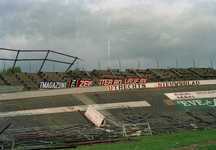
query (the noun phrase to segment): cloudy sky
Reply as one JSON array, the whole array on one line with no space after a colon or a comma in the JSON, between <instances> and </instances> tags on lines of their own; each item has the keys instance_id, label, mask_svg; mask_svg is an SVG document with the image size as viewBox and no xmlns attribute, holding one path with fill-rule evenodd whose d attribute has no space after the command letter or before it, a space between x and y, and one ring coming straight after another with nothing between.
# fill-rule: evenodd
<instances>
[{"instance_id":1,"label":"cloudy sky","mask_svg":"<svg viewBox=\"0 0 216 150\"><path fill-rule=\"evenodd\" d=\"M195 62L195 67L210 67L212 64L215 69L216 63L216 0L121 0L0 0L0 48L27 50L51 50L78 57L85 61L77 61L71 69L78 67L91 71L98 68L105 70L108 66L112 69L136 69L140 66L141 69L174 67L184 68L193 67ZM21 67L23 71L34 72L39 69L42 62L32 61L28 62L18 62L16 65ZM65 71L69 65L47 62L44 66L43 71ZM44 58L47 53L20 53L19 58ZM0 51L0 58L16 58L16 52ZM70 62L74 59L59 56L51 53L47 58ZM0 60L0 70L2 70L5 64L6 68L12 66L12 62Z\"/></svg>"}]
</instances>

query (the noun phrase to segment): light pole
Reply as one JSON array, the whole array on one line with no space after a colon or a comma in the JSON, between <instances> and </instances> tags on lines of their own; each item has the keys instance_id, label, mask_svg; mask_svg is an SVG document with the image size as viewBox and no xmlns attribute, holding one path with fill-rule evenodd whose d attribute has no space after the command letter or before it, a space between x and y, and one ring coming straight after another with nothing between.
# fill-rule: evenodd
<instances>
[{"instance_id":1,"label":"light pole","mask_svg":"<svg viewBox=\"0 0 216 150\"><path fill-rule=\"evenodd\" d=\"M211 68L213 68L213 66L212 59L210 57L211 64Z\"/></svg>"},{"instance_id":2,"label":"light pole","mask_svg":"<svg viewBox=\"0 0 216 150\"><path fill-rule=\"evenodd\" d=\"M53 72L55 72L55 66L53 61Z\"/></svg>"},{"instance_id":3,"label":"light pole","mask_svg":"<svg viewBox=\"0 0 216 150\"><path fill-rule=\"evenodd\" d=\"M31 64L29 60L29 71L31 74Z\"/></svg>"},{"instance_id":4,"label":"light pole","mask_svg":"<svg viewBox=\"0 0 216 150\"><path fill-rule=\"evenodd\" d=\"M100 62L98 58L99 68L100 71Z\"/></svg>"},{"instance_id":5,"label":"light pole","mask_svg":"<svg viewBox=\"0 0 216 150\"><path fill-rule=\"evenodd\" d=\"M176 68L178 68L178 64L177 59L175 59L176 61Z\"/></svg>"},{"instance_id":6,"label":"light pole","mask_svg":"<svg viewBox=\"0 0 216 150\"><path fill-rule=\"evenodd\" d=\"M195 69L195 61L192 57L194 67Z\"/></svg>"},{"instance_id":7,"label":"light pole","mask_svg":"<svg viewBox=\"0 0 216 150\"><path fill-rule=\"evenodd\" d=\"M157 69L159 69L159 63L157 59L156 58L157 64Z\"/></svg>"},{"instance_id":8,"label":"light pole","mask_svg":"<svg viewBox=\"0 0 216 150\"><path fill-rule=\"evenodd\" d=\"M140 71L140 63L139 59L137 59L138 63L138 68Z\"/></svg>"},{"instance_id":9,"label":"light pole","mask_svg":"<svg viewBox=\"0 0 216 150\"><path fill-rule=\"evenodd\" d=\"M120 59L118 59L119 61L119 69L121 72L121 63Z\"/></svg>"},{"instance_id":10,"label":"light pole","mask_svg":"<svg viewBox=\"0 0 216 150\"><path fill-rule=\"evenodd\" d=\"M79 64L77 59L77 69L79 69Z\"/></svg>"}]
</instances>

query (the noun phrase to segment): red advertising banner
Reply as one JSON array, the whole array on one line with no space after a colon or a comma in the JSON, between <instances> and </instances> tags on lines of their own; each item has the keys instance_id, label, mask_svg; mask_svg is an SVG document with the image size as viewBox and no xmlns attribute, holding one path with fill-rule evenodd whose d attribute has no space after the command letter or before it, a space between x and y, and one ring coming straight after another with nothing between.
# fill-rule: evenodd
<instances>
[{"instance_id":1,"label":"red advertising banner","mask_svg":"<svg viewBox=\"0 0 216 150\"><path fill-rule=\"evenodd\" d=\"M67 85L68 88L73 87L79 87L92 86L93 80L69 80L68 83L68 87Z\"/></svg>"},{"instance_id":2,"label":"red advertising banner","mask_svg":"<svg viewBox=\"0 0 216 150\"><path fill-rule=\"evenodd\" d=\"M112 85L121 84L122 80L123 79L102 79L104 78L100 79L100 81L99 86L106 85Z\"/></svg>"},{"instance_id":3,"label":"red advertising banner","mask_svg":"<svg viewBox=\"0 0 216 150\"><path fill-rule=\"evenodd\" d=\"M139 78L141 77L128 77L126 78L125 79L124 84L129 84L142 83L146 83L148 80L148 78L144 77Z\"/></svg>"},{"instance_id":4,"label":"red advertising banner","mask_svg":"<svg viewBox=\"0 0 216 150\"><path fill-rule=\"evenodd\" d=\"M88 86L92 86L93 80L78 80L76 88L77 87L83 87Z\"/></svg>"}]
</instances>

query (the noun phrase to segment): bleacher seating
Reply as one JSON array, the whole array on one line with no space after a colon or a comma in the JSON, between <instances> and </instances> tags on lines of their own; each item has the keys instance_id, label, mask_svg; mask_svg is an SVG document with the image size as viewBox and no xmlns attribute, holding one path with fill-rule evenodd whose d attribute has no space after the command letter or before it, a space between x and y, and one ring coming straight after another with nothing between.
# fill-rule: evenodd
<instances>
[{"instance_id":1,"label":"bleacher seating","mask_svg":"<svg viewBox=\"0 0 216 150\"><path fill-rule=\"evenodd\" d=\"M88 74L84 71L70 71L66 73L64 72L51 72L29 73L16 73L9 75L11 76L1 75L0 78L0 85L22 85L24 86L24 90L38 90L40 85L41 80L42 81L66 81L66 82L70 79L74 79L79 80L77 79L86 80L93 80L93 86L95 86L99 85L101 77L102 78L116 78L123 79L123 82L126 77L145 77L149 78L148 82L161 82L170 81L193 80L209 80L216 79L216 72L214 69L208 68L190 68L193 69L187 68L174 68L170 69L136 69L136 74L133 69L126 69L125 71L113 70L112 71L108 70L98 70L88 71ZM203 76L199 75L202 74ZM114 75L112 73L113 71Z\"/></svg>"},{"instance_id":2,"label":"bleacher seating","mask_svg":"<svg viewBox=\"0 0 216 150\"><path fill-rule=\"evenodd\" d=\"M1 75L0 76L0 85L7 85L3 79Z\"/></svg>"}]
</instances>

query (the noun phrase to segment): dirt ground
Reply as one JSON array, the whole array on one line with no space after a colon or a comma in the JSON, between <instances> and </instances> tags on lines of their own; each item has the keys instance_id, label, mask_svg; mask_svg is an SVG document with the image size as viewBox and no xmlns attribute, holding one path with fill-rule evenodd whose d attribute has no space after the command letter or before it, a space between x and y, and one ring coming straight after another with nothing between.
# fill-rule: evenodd
<instances>
[{"instance_id":1,"label":"dirt ground","mask_svg":"<svg viewBox=\"0 0 216 150\"><path fill-rule=\"evenodd\" d=\"M192 149L204 147L216 144L216 141L207 141L209 142L205 142L194 144L192 144L188 146L184 147L181 147L169 149L166 150L191 150Z\"/></svg>"}]
</instances>

